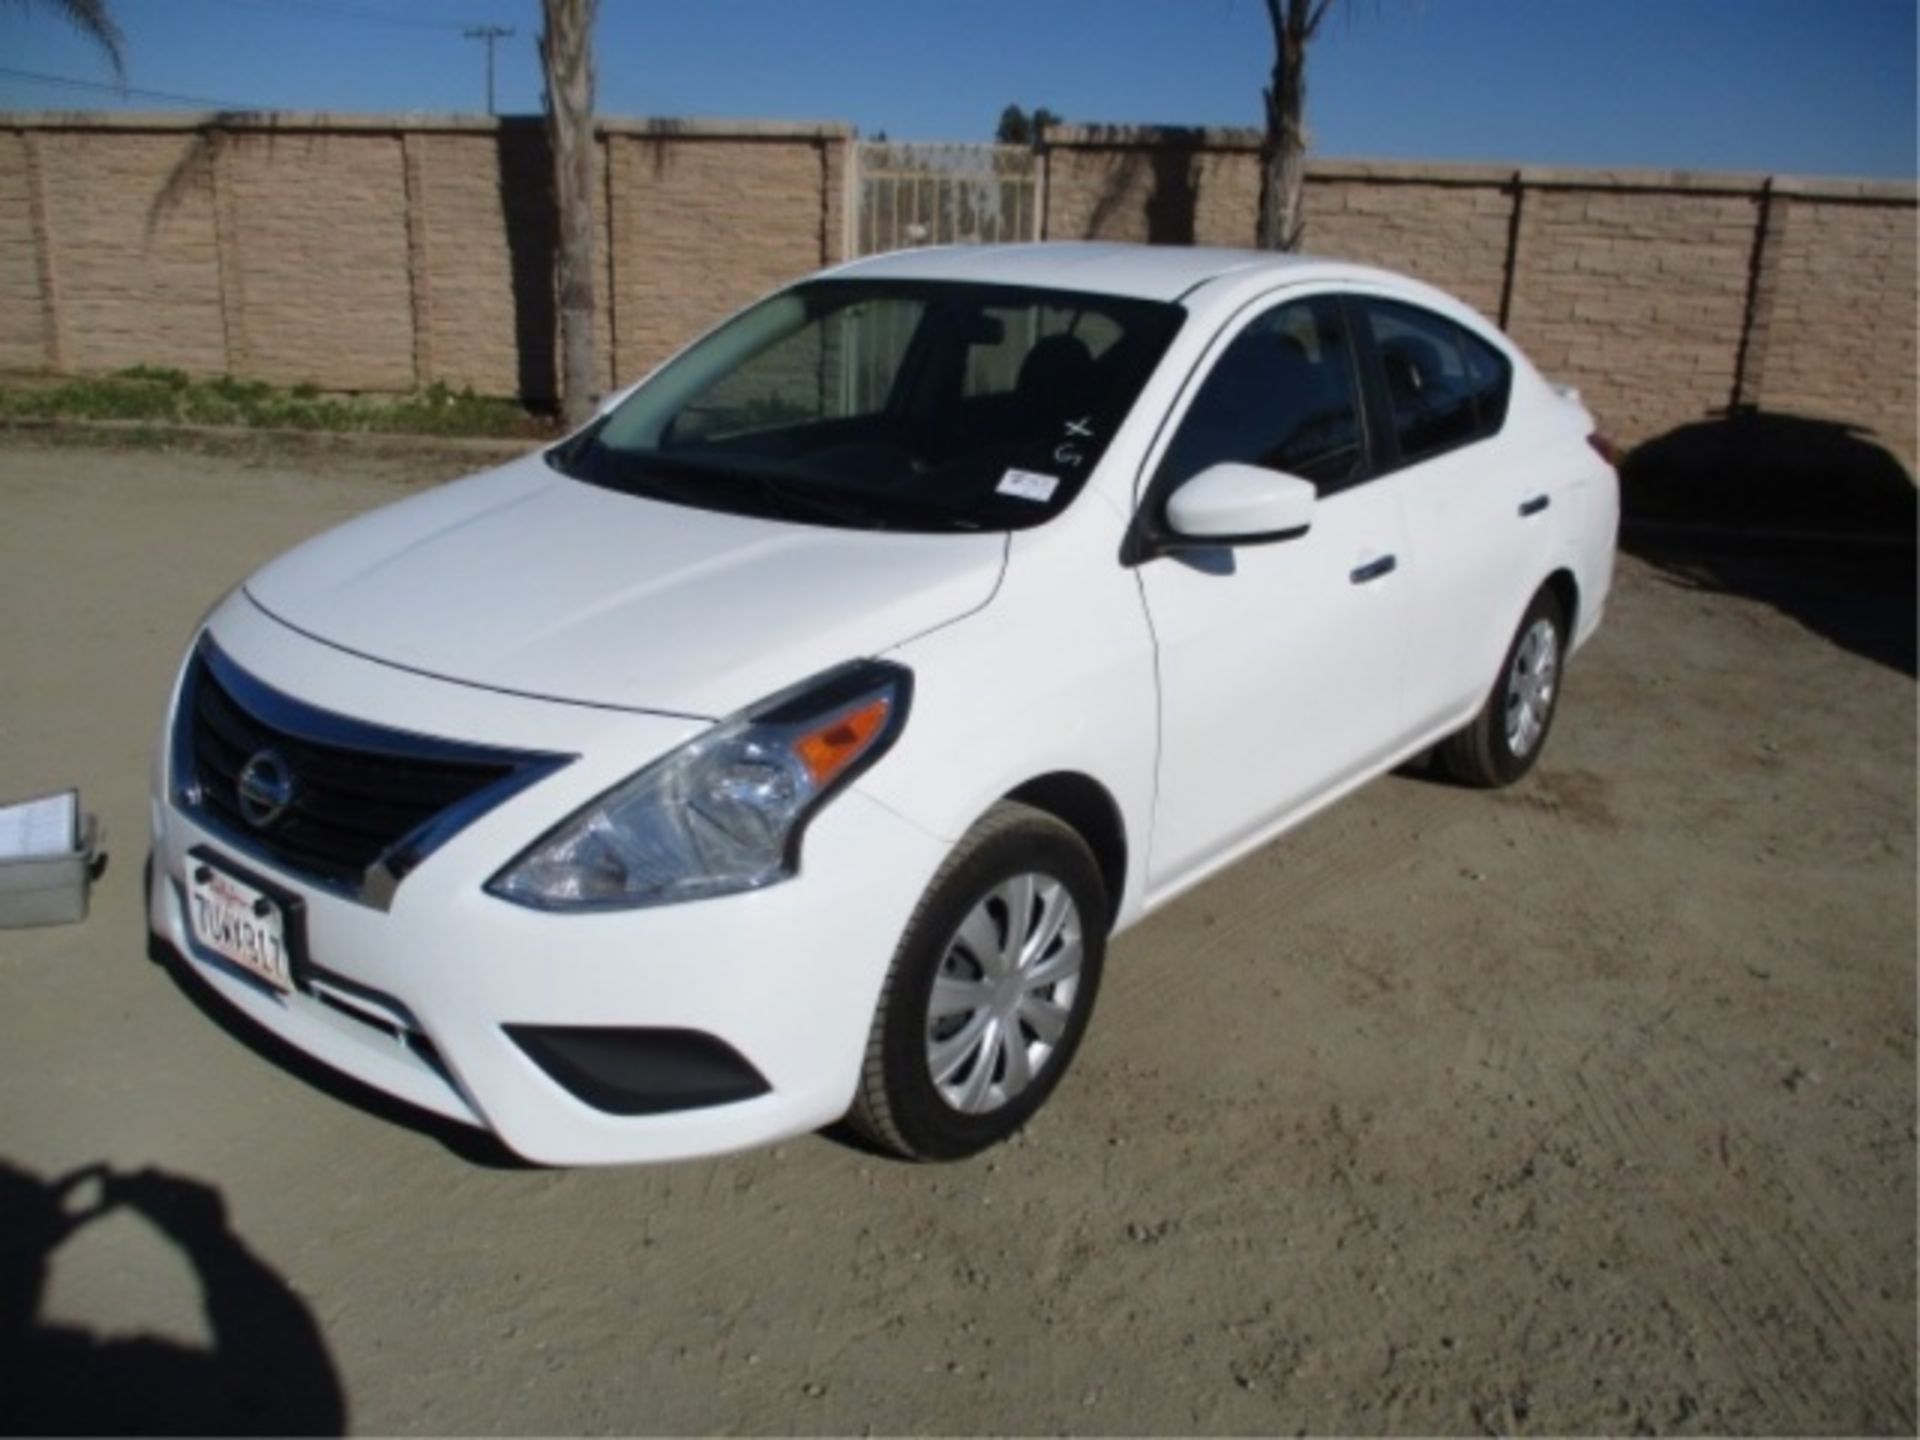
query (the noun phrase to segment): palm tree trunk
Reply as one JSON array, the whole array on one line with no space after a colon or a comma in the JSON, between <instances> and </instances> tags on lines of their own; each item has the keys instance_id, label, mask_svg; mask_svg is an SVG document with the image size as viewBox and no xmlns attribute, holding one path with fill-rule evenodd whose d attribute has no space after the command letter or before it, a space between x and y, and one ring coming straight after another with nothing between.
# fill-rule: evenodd
<instances>
[{"instance_id":1,"label":"palm tree trunk","mask_svg":"<svg viewBox=\"0 0 1920 1440\"><path fill-rule=\"evenodd\" d=\"M598 389L595 335L596 252L592 202L594 172L592 28L599 0L543 0L544 26L540 44L545 79L550 142L553 156L556 215L556 284L560 349L559 382L563 417L570 426L582 423L590 416Z\"/></svg>"},{"instance_id":2,"label":"palm tree trunk","mask_svg":"<svg viewBox=\"0 0 1920 1440\"><path fill-rule=\"evenodd\" d=\"M1303 189L1306 141L1304 121L1306 50L1332 0L1267 0L1267 9L1274 34L1275 58L1270 86L1264 91L1266 127L1263 149L1263 177L1257 237L1259 248L1288 251L1297 250L1304 232Z\"/></svg>"}]
</instances>

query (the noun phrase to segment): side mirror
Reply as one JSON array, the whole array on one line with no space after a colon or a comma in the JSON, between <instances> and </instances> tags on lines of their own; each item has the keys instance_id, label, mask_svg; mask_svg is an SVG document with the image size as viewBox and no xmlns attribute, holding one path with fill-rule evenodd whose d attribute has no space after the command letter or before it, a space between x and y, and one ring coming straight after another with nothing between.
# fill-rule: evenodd
<instances>
[{"instance_id":1,"label":"side mirror","mask_svg":"<svg viewBox=\"0 0 1920 1440\"><path fill-rule=\"evenodd\" d=\"M1206 468L1179 486L1168 499L1162 549L1198 543L1213 545L1266 543L1296 538L1309 530L1318 495L1313 483L1290 474L1241 463L1223 462Z\"/></svg>"}]
</instances>

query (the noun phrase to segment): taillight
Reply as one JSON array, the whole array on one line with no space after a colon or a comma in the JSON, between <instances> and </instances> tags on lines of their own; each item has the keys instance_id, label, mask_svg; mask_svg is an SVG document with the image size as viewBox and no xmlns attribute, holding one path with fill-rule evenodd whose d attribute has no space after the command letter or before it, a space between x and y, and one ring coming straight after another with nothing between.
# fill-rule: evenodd
<instances>
[{"instance_id":1,"label":"taillight","mask_svg":"<svg viewBox=\"0 0 1920 1440\"><path fill-rule=\"evenodd\" d=\"M1611 467L1617 470L1620 464L1621 454L1619 447L1602 433L1594 432L1587 437L1587 442L1596 453Z\"/></svg>"}]
</instances>

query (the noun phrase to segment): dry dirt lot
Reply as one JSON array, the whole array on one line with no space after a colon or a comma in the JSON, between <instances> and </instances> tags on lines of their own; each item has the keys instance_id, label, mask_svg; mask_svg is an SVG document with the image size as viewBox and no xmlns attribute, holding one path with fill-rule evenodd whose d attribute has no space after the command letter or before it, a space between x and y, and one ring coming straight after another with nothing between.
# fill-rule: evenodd
<instances>
[{"instance_id":1,"label":"dry dirt lot","mask_svg":"<svg viewBox=\"0 0 1920 1440\"><path fill-rule=\"evenodd\" d=\"M1 1421L39 1413L124 1426L428 1432L1570 1432L1913 1432L1915 1426L1915 682L1911 589L1862 595L1779 560L1762 584L1624 559L1609 625L1571 671L1559 730L1532 781L1491 798L1403 775L1384 779L1123 937L1076 1073L1018 1143L960 1167L911 1168L824 1135L713 1162L575 1173L516 1168L475 1139L271 1062L214 1021L146 952L140 902L148 757L171 669L201 609L254 564L302 535L474 462L466 455L266 444L223 453L0 443L0 796L77 783L111 828L112 860L84 926L0 934ZM52 1181L91 1164L111 1173L54 1195Z\"/></svg>"}]
</instances>

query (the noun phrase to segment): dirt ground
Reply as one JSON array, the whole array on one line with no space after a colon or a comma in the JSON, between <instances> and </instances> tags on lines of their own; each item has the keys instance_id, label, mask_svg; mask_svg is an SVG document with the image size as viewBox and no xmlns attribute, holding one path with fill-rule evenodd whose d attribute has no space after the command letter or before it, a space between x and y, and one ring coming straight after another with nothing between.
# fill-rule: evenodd
<instances>
[{"instance_id":1,"label":"dirt ground","mask_svg":"<svg viewBox=\"0 0 1920 1440\"><path fill-rule=\"evenodd\" d=\"M248 569L301 536L475 462L472 453L259 444L219 453L63 445L0 437L0 796L76 784L109 826L112 857L84 926L0 933L1 1430L34 1413L206 1429L243 1390L252 1428L377 1432L1913 1432L1915 1427L1915 680L1911 583L1862 595L1777 558L1759 573L1622 560L1614 612L1570 673L1558 730L1534 778L1491 798L1400 774L1380 781L1118 941L1087 1047L1055 1101L1015 1144L959 1167L911 1168L828 1134L713 1162L573 1173L517 1168L475 1138L262 1058L148 957L140 901L149 756L171 672L200 612ZM90 1164L111 1174L54 1195L53 1181Z\"/></svg>"}]
</instances>

